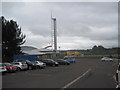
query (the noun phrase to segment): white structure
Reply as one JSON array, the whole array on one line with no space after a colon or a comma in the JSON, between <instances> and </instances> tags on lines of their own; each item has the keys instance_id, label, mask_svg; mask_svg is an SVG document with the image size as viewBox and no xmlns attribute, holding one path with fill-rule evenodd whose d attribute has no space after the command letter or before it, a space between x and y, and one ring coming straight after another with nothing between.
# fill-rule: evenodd
<instances>
[{"instance_id":1,"label":"white structure","mask_svg":"<svg viewBox=\"0 0 120 90\"><path fill-rule=\"evenodd\" d=\"M56 18L53 18L52 16L52 12L51 14L51 23L52 35L52 44L53 42L52 46L54 47L53 51L57 52L57 29Z\"/></svg>"}]
</instances>

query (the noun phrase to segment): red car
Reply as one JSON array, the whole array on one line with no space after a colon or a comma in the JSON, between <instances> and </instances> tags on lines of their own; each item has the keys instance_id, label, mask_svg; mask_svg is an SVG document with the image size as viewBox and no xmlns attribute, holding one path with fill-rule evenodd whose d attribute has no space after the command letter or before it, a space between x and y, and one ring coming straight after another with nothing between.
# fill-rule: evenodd
<instances>
[{"instance_id":1,"label":"red car","mask_svg":"<svg viewBox=\"0 0 120 90\"><path fill-rule=\"evenodd\" d=\"M12 65L11 63L3 63L4 66L6 66L7 72L15 72L17 69L17 67Z\"/></svg>"}]
</instances>

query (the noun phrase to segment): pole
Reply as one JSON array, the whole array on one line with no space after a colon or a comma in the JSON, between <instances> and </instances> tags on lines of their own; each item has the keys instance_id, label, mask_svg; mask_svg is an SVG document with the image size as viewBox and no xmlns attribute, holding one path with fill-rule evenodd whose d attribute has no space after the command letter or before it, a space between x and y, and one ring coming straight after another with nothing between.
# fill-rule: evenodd
<instances>
[{"instance_id":1,"label":"pole","mask_svg":"<svg viewBox=\"0 0 120 90\"><path fill-rule=\"evenodd\" d=\"M53 18L54 30L54 51L57 52L57 31L56 28L57 30L56 22L56 18Z\"/></svg>"}]
</instances>

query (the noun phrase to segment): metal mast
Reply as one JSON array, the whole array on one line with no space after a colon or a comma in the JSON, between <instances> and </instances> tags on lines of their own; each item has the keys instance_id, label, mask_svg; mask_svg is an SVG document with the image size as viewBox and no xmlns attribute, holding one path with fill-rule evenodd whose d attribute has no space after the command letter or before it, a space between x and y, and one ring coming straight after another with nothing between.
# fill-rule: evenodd
<instances>
[{"instance_id":1,"label":"metal mast","mask_svg":"<svg viewBox=\"0 0 120 90\"><path fill-rule=\"evenodd\" d=\"M51 24L52 34L52 38L53 44L52 45L54 46L54 50L53 51L57 52L57 31L56 18L53 18L52 16L52 12L51 15ZM52 29L52 27L53 27L53 28Z\"/></svg>"},{"instance_id":2,"label":"metal mast","mask_svg":"<svg viewBox=\"0 0 120 90\"><path fill-rule=\"evenodd\" d=\"M52 18L54 27L54 51L57 52L57 27L56 22L56 18Z\"/></svg>"},{"instance_id":3,"label":"metal mast","mask_svg":"<svg viewBox=\"0 0 120 90\"><path fill-rule=\"evenodd\" d=\"M56 18L53 18L52 15L52 10L51 13L51 28L52 40L52 46L54 46L54 47L53 51L57 52L57 29Z\"/></svg>"}]
</instances>

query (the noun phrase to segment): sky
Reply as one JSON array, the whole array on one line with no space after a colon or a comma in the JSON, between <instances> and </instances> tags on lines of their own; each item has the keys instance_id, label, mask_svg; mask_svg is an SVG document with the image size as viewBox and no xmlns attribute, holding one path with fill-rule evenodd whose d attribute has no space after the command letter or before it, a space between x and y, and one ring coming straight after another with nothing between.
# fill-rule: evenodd
<instances>
[{"instance_id":1,"label":"sky","mask_svg":"<svg viewBox=\"0 0 120 90\"><path fill-rule=\"evenodd\" d=\"M23 46L33 46L39 48L39 49L44 47L52 43L52 39L51 20L51 10L52 12L52 16L56 18L57 22L57 48L62 50L75 49L90 49L95 45L101 45L105 47L106 48L117 47L118 45L118 3L116 2L2 2L2 13L0 13L2 15L8 20L12 19L17 22L20 27L21 27L22 31L26 36L26 41Z\"/></svg>"}]
</instances>

